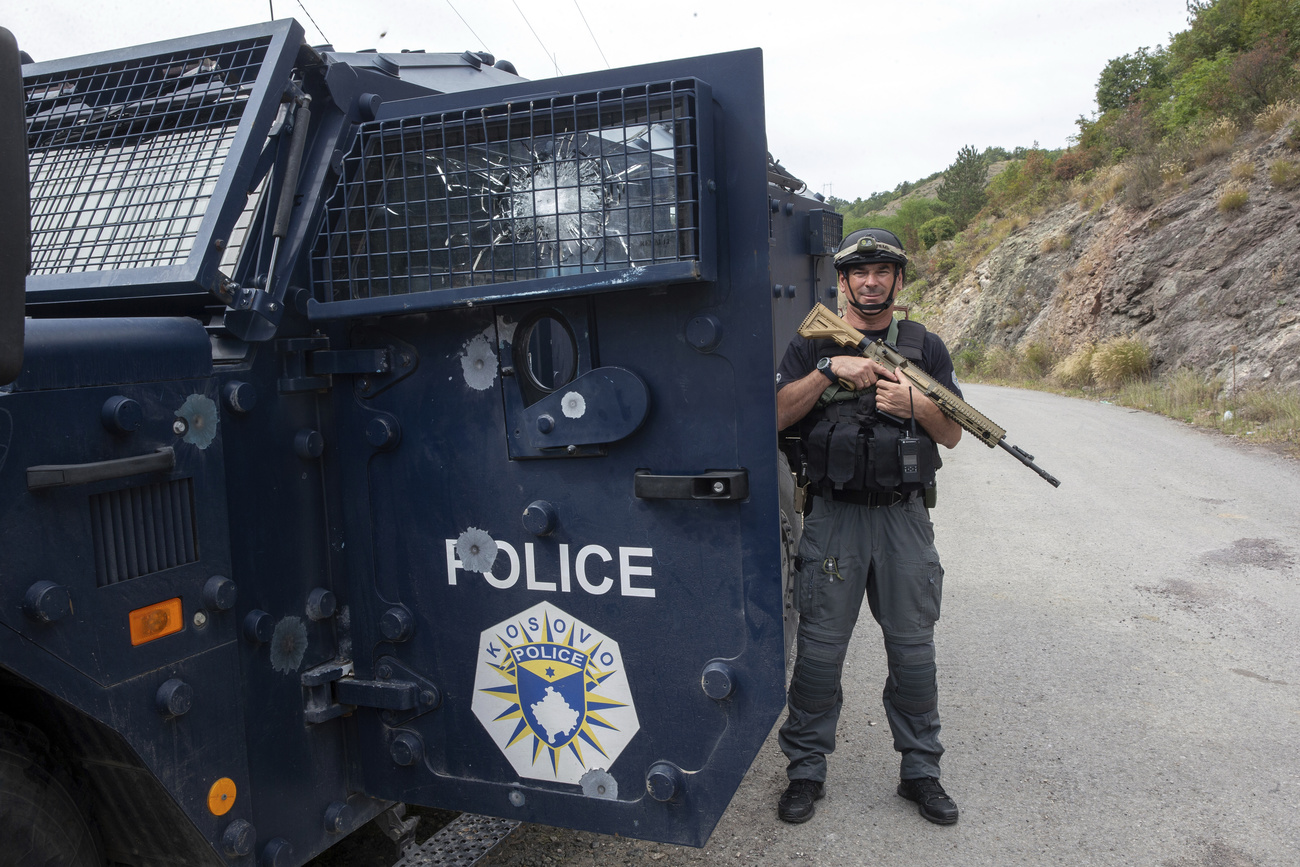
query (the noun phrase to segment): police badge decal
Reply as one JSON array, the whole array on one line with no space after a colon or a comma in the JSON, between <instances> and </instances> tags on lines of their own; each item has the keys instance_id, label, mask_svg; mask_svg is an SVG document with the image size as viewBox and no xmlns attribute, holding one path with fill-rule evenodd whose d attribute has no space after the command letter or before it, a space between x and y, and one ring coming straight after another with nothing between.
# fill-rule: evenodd
<instances>
[{"instance_id":1,"label":"police badge decal","mask_svg":"<svg viewBox=\"0 0 1300 867\"><path fill-rule=\"evenodd\" d=\"M576 784L592 769L608 769L640 728L617 642L545 601L481 632L472 706L474 713L520 777Z\"/></svg>"}]
</instances>

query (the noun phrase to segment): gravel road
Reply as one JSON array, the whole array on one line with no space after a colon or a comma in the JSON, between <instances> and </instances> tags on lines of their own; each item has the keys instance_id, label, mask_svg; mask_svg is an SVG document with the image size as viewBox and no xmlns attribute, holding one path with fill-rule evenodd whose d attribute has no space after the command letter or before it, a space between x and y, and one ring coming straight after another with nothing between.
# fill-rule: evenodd
<instances>
[{"instance_id":1,"label":"gravel road","mask_svg":"<svg viewBox=\"0 0 1300 867\"><path fill-rule=\"evenodd\" d=\"M943 614L937 631L945 784L963 812L955 827L932 826L895 793L897 763L879 702L885 660L875 624L865 620L849 651L839 749L832 757L826 797L809 823L793 827L776 820L775 803L786 782L774 731L706 847L695 850L525 824L481 863L490 867L735 864L1156 865L1163 867L1293 867L1300 857L1300 463L1257 447L1196 431L1177 422L1116 406L1024 391L969 385L967 399L1009 430L1008 440L1029 450L1063 485L1055 490L1000 449L989 450L968 436L946 459L934 522L946 572Z\"/></svg>"}]
</instances>

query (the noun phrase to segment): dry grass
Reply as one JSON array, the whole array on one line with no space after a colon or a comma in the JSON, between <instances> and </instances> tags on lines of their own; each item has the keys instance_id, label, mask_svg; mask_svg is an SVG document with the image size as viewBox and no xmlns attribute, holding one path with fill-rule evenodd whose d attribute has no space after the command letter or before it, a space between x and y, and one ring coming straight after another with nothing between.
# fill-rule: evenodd
<instances>
[{"instance_id":1,"label":"dry grass","mask_svg":"<svg viewBox=\"0 0 1300 867\"><path fill-rule=\"evenodd\" d=\"M1088 211L1095 212L1103 205L1113 200L1122 192L1127 181L1127 176L1123 165L1112 165L1100 169L1088 180L1076 180L1070 185L1069 198L1077 202Z\"/></svg>"},{"instance_id":2,"label":"dry grass","mask_svg":"<svg viewBox=\"0 0 1300 867\"><path fill-rule=\"evenodd\" d=\"M1093 377L1097 384L1107 387L1113 388L1146 376L1151 367L1151 356L1149 347L1137 338L1117 337L1104 342L1097 347L1092 356L1090 364Z\"/></svg>"},{"instance_id":3,"label":"dry grass","mask_svg":"<svg viewBox=\"0 0 1300 867\"><path fill-rule=\"evenodd\" d=\"M1023 347L1019 353L1021 359L1020 370L1024 375L1039 379L1046 377L1053 368L1056 360L1055 353L1048 344L1040 342L1031 342Z\"/></svg>"},{"instance_id":4,"label":"dry grass","mask_svg":"<svg viewBox=\"0 0 1300 867\"><path fill-rule=\"evenodd\" d=\"M1248 157L1246 157L1234 162L1230 168L1230 175L1234 180L1245 182L1252 180L1256 174L1256 167L1254 162Z\"/></svg>"},{"instance_id":5,"label":"dry grass","mask_svg":"<svg viewBox=\"0 0 1300 867\"><path fill-rule=\"evenodd\" d=\"M1289 99L1276 102L1263 109L1256 117L1254 122L1255 126L1271 135L1275 133L1291 120L1300 117L1300 103Z\"/></svg>"},{"instance_id":6,"label":"dry grass","mask_svg":"<svg viewBox=\"0 0 1300 867\"><path fill-rule=\"evenodd\" d=\"M1220 191L1217 205L1219 210L1224 213L1229 213L1239 210L1246 205L1249 199L1249 192L1245 187L1235 183L1230 183Z\"/></svg>"},{"instance_id":7,"label":"dry grass","mask_svg":"<svg viewBox=\"0 0 1300 867\"><path fill-rule=\"evenodd\" d=\"M1061 232L1044 238L1040 245L1040 251L1045 254L1053 252L1057 250L1068 249L1072 243L1072 238L1067 232Z\"/></svg>"},{"instance_id":8,"label":"dry grass","mask_svg":"<svg viewBox=\"0 0 1300 867\"><path fill-rule=\"evenodd\" d=\"M1134 380L1120 388L1118 395L1119 402L1151 411L1191 423L1198 414L1216 406L1222 390L1218 381L1209 381L1194 371L1183 368L1157 381L1147 380Z\"/></svg>"},{"instance_id":9,"label":"dry grass","mask_svg":"<svg viewBox=\"0 0 1300 867\"><path fill-rule=\"evenodd\" d=\"M1269 169L1269 177L1273 185L1281 189L1290 190L1300 186L1300 163L1280 157L1272 162Z\"/></svg>"},{"instance_id":10,"label":"dry grass","mask_svg":"<svg viewBox=\"0 0 1300 867\"><path fill-rule=\"evenodd\" d=\"M1119 404L1145 410L1258 443L1281 444L1300 457L1300 389L1269 387L1243 388L1234 396L1219 379L1208 379L1196 371L1183 368L1155 380L1139 376L1117 386L1101 389L1093 381L1092 359L1099 347L1085 346L1052 366L1050 376L1039 375L1025 359L1036 350L1015 351L1003 348L961 353L957 359L960 377L966 381L983 382L1048 391L1091 399L1104 398ZM977 364L962 366L962 357Z\"/></svg>"},{"instance_id":11,"label":"dry grass","mask_svg":"<svg viewBox=\"0 0 1300 867\"><path fill-rule=\"evenodd\" d=\"M1208 381L1197 372L1182 369L1158 381L1132 383L1119 390L1115 402L1182 420L1191 424L1261 443L1286 444L1294 451L1300 446L1300 395L1296 389L1267 386L1244 389L1234 396L1217 380Z\"/></svg>"},{"instance_id":12,"label":"dry grass","mask_svg":"<svg viewBox=\"0 0 1300 867\"><path fill-rule=\"evenodd\" d=\"M1206 164L1233 151L1239 131L1237 124L1229 118L1219 118L1204 129L1204 137L1200 144L1195 150L1196 161L1200 165Z\"/></svg>"},{"instance_id":13,"label":"dry grass","mask_svg":"<svg viewBox=\"0 0 1300 867\"><path fill-rule=\"evenodd\" d=\"M1062 386L1068 388L1082 388L1093 384L1092 357L1096 350L1096 344L1089 344L1076 350L1054 366L1051 371L1051 378Z\"/></svg>"},{"instance_id":14,"label":"dry grass","mask_svg":"<svg viewBox=\"0 0 1300 867\"><path fill-rule=\"evenodd\" d=\"M1166 184L1175 184L1185 176L1187 171L1186 166L1181 160L1169 160L1161 163L1159 170L1161 180Z\"/></svg>"}]
</instances>

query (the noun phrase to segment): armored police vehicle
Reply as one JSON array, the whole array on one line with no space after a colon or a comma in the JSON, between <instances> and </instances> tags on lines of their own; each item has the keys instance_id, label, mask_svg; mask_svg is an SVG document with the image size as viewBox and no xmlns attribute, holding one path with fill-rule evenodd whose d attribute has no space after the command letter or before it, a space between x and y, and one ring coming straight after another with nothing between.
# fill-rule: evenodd
<instances>
[{"instance_id":1,"label":"armored police vehicle","mask_svg":"<svg viewBox=\"0 0 1300 867\"><path fill-rule=\"evenodd\" d=\"M0 392L0 837L17 864L299 866L363 824L405 803L702 846L783 706L783 608L772 358L815 299L834 292L827 255L840 240L839 220L771 163L765 147L761 55L754 50L541 81L524 80L486 54L344 54L310 47L291 20L22 67L12 39L5 39L3 66L3 382Z\"/></svg>"}]
</instances>

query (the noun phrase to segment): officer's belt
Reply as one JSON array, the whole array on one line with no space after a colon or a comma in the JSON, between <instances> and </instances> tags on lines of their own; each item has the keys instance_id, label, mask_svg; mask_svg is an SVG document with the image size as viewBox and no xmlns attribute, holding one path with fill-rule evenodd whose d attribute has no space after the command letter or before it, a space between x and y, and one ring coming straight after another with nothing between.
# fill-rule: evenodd
<instances>
[{"instance_id":1,"label":"officer's belt","mask_svg":"<svg viewBox=\"0 0 1300 867\"><path fill-rule=\"evenodd\" d=\"M906 503L920 496L920 491L901 492L893 491L882 492L870 491L860 491L830 490L830 498L836 501L866 506L872 508L890 506ZM818 496L827 496L822 492L814 492Z\"/></svg>"}]
</instances>

